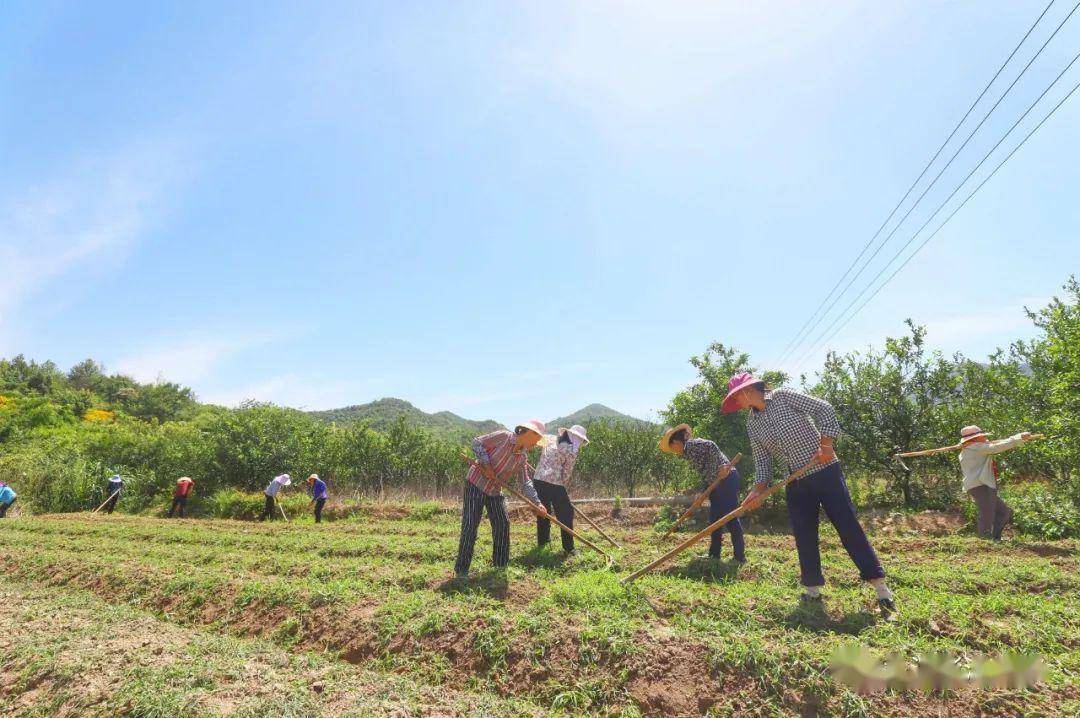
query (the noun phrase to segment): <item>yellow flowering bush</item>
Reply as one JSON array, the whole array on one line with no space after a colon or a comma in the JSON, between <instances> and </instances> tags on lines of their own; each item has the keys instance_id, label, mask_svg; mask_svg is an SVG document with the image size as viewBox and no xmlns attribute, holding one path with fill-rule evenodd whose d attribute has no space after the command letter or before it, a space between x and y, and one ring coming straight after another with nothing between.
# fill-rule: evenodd
<instances>
[{"instance_id":1,"label":"yellow flowering bush","mask_svg":"<svg viewBox=\"0 0 1080 718\"><path fill-rule=\"evenodd\" d=\"M102 422L111 421L114 417L114 412L100 409L90 409L85 412L83 416L83 421L94 422Z\"/></svg>"}]
</instances>

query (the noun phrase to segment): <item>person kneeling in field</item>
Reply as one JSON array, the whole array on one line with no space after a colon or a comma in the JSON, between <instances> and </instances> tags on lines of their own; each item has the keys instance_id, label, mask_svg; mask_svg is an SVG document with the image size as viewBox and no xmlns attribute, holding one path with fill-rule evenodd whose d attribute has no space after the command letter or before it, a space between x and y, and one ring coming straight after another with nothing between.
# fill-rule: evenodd
<instances>
[{"instance_id":1,"label":"person kneeling in field","mask_svg":"<svg viewBox=\"0 0 1080 718\"><path fill-rule=\"evenodd\" d=\"M543 517L547 514L528 475L526 451L542 441L545 429L543 422L531 420L516 427L514 431L500 430L475 438L472 447L478 463L469 469L464 492L462 524L455 573L458 578L467 577L472 560L479 522L486 507L493 537L493 565L502 570L509 564L509 523L505 500L499 487L515 475L520 476L527 499L538 505Z\"/></svg>"},{"instance_id":2,"label":"person kneeling in field","mask_svg":"<svg viewBox=\"0 0 1080 718\"><path fill-rule=\"evenodd\" d=\"M258 520L263 521L269 518L273 519L273 510L276 504L276 497L282 488L291 484L291 477L287 473L278 476L271 480L264 492L265 498L264 510Z\"/></svg>"},{"instance_id":3,"label":"person kneeling in field","mask_svg":"<svg viewBox=\"0 0 1080 718\"><path fill-rule=\"evenodd\" d=\"M786 486L786 501L799 559L804 598L820 601L820 591L825 583L821 568L819 533L820 512L822 508L835 528L846 551L859 570L861 578L875 587L881 612L885 617L894 617L896 610L893 595L886 583L884 570L858 519L833 443L841 431L834 408L823 400L789 389L770 390L764 382L744 372L733 376L729 382L729 391L722 404L724 413L747 409L747 429L755 463L756 481L742 504L751 511L761 506L763 494L772 480L774 461L783 464L790 473L812 463L813 467L803 477Z\"/></svg>"},{"instance_id":4,"label":"person kneeling in field","mask_svg":"<svg viewBox=\"0 0 1080 718\"><path fill-rule=\"evenodd\" d=\"M991 442L985 432L974 424L961 429L961 448L959 460L964 479L963 488L974 500L978 513L977 526L978 536L1000 542L1003 530L1013 517L1013 511L998 497L998 465L993 456L1019 446L1033 436L1027 431L1003 440Z\"/></svg>"},{"instance_id":5,"label":"person kneeling in field","mask_svg":"<svg viewBox=\"0 0 1080 718\"><path fill-rule=\"evenodd\" d=\"M184 476L178 479L174 492L171 506L167 515L170 519L178 508L180 519L185 516L187 501L194 484L193 480L189 477Z\"/></svg>"},{"instance_id":6,"label":"person kneeling in field","mask_svg":"<svg viewBox=\"0 0 1080 718\"><path fill-rule=\"evenodd\" d=\"M4 518L9 510L16 501L17 495L15 491L10 486L5 483L0 482L0 518Z\"/></svg>"},{"instance_id":7,"label":"person kneeling in field","mask_svg":"<svg viewBox=\"0 0 1080 718\"><path fill-rule=\"evenodd\" d=\"M315 523L321 523L321 514L328 497L328 491L326 483L319 478L317 474L313 474L308 477L308 482L314 506L314 515Z\"/></svg>"},{"instance_id":8,"label":"person kneeling in field","mask_svg":"<svg viewBox=\"0 0 1080 718\"><path fill-rule=\"evenodd\" d=\"M686 424L681 424L665 432L659 443L660 451L684 457L703 481L696 493L706 490L716 478L722 467L731 462L713 441L692 437L692 428ZM713 523L738 507L742 481L734 466L729 474L709 495L709 524ZM724 529L730 532L735 562L746 563L744 532L740 520L736 518L712 533L709 552L711 558L717 559L721 557Z\"/></svg>"},{"instance_id":9,"label":"person kneeling in field","mask_svg":"<svg viewBox=\"0 0 1080 718\"><path fill-rule=\"evenodd\" d=\"M533 483L542 504L548 512L552 512L561 523L573 530L574 510L568 495L567 485L570 480L580 450L589 443L585 428L579 425L575 425L568 429L559 427L557 435L545 435L544 444L533 479ZM537 516L537 541L539 546L545 546L550 540L551 520ZM568 555L574 552L574 536L565 530L561 530L562 549Z\"/></svg>"}]
</instances>

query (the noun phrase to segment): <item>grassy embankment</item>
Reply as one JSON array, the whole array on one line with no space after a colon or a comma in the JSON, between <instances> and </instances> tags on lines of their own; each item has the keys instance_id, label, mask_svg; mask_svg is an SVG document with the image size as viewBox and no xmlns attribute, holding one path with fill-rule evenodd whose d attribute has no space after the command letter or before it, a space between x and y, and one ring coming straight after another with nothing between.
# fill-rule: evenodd
<instances>
[{"instance_id":1,"label":"grassy embankment","mask_svg":"<svg viewBox=\"0 0 1080 718\"><path fill-rule=\"evenodd\" d=\"M797 564L790 536L766 534L749 536L750 565L743 567L701 559L702 545L665 572L641 579L638 590L662 611L660 616L586 548L565 562L554 547L536 551L531 524L514 521L512 564L506 576L488 571L490 540L483 524L473 580L450 580L458 518L425 508L372 510L357 519L322 525L63 515L0 521L0 601L0 692L10 715L54 715L65 706L75 715L197 716L206 715L507 715L535 713L619 715L1076 715L1080 707L1079 542L1010 542L994 547L968 537L878 532L873 539L891 576L902 611L897 623L880 621L831 529L824 530L828 598L820 609L797 602ZM1041 653L1049 665L1047 685L1025 692L967 690L940 696L897 692L862 698L831 682L826 669L831 650L854 638L882 654L894 649L909 657L935 649L950 649L965 657L1014 649ZM607 521L626 550L616 553L624 572L656 556L656 534L649 525L616 525Z\"/></svg>"}]
</instances>

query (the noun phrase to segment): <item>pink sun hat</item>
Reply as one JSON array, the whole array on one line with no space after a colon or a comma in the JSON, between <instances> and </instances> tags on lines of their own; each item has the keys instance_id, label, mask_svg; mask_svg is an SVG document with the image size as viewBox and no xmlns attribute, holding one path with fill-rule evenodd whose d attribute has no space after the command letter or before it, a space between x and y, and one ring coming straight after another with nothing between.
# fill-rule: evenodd
<instances>
[{"instance_id":1,"label":"pink sun hat","mask_svg":"<svg viewBox=\"0 0 1080 718\"><path fill-rule=\"evenodd\" d=\"M538 443L539 446L543 446L545 442L546 427L545 423L537 419L531 419L521 424L514 428L523 428L534 432L540 435L541 439Z\"/></svg>"},{"instance_id":2,"label":"pink sun hat","mask_svg":"<svg viewBox=\"0 0 1080 718\"><path fill-rule=\"evenodd\" d=\"M755 384L764 383L763 380L757 379L747 372L741 372L731 377L728 384L728 392L722 403L721 409L723 413L732 413L738 410L733 400L735 394L744 389Z\"/></svg>"}]
</instances>

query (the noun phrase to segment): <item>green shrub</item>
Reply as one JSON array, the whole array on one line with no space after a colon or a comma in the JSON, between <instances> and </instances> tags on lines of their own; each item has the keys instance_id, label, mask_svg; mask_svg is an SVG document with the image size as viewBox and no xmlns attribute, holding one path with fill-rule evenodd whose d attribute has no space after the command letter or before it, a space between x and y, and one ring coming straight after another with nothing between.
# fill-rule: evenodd
<instances>
[{"instance_id":1,"label":"green shrub","mask_svg":"<svg viewBox=\"0 0 1080 718\"><path fill-rule=\"evenodd\" d=\"M208 502L210 514L218 518L250 520L257 519L262 513L265 503L265 496L262 492L256 493L243 492L235 489L223 489L211 495ZM290 519L307 514L310 503L310 499L306 494L295 493L279 493L278 502ZM277 515L280 517L280 509Z\"/></svg>"},{"instance_id":2,"label":"green shrub","mask_svg":"<svg viewBox=\"0 0 1080 718\"><path fill-rule=\"evenodd\" d=\"M1003 500L1014 510L1013 525L1016 530L1028 535L1049 540L1080 537L1080 510L1069 497L1067 491L1059 489L1056 485L1032 482L1007 486L1003 491Z\"/></svg>"}]
</instances>

